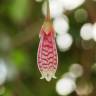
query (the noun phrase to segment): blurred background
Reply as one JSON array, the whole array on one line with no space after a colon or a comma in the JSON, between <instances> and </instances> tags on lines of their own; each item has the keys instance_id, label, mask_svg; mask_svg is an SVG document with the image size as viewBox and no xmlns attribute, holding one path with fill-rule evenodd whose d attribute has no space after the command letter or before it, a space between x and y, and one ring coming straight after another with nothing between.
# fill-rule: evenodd
<instances>
[{"instance_id":1,"label":"blurred background","mask_svg":"<svg viewBox=\"0 0 96 96\"><path fill-rule=\"evenodd\" d=\"M38 45L40 40L39 35L40 30L47 12L46 11L47 7L46 2L48 0L0 0L0 96L96 96L96 0L49 0L51 18L53 23L53 27L56 33L56 40L58 52L59 64L56 74L57 79L52 79L51 83L40 79L41 75L37 67L37 53Z\"/></svg>"}]
</instances>

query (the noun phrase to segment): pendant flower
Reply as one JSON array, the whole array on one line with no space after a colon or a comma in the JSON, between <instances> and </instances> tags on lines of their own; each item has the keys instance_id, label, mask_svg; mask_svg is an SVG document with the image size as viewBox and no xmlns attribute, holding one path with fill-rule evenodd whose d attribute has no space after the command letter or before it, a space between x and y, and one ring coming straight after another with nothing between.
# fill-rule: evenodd
<instances>
[{"instance_id":1,"label":"pendant flower","mask_svg":"<svg viewBox=\"0 0 96 96\"><path fill-rule=\"evenodd\" d=\"M38 46L37 61L38 67L40 72L42 76L41 79L44 79L45 77L46 81L51 81L52 78L56 78L55 75L57 69L58 63L58 57L56 45L55 40L55 35L52 25L51 21L47 20L46 19L42 27L39 35L40 39L39 48Z\"/></svg>"}]
</instances>

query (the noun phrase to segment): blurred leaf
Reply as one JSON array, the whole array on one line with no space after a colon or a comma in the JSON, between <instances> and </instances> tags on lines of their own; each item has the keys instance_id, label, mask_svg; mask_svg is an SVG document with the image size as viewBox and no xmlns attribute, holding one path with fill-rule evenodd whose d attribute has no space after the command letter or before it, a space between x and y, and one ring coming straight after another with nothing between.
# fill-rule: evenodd
<instances>
[{"instance_id":1,"label":"blurred leaf","mask_svg":"<svg viewBox=\"0 0 96 96\"><path fill-rule=\"evenodd\" d=\"M28 66L28 57L27 53L21 50L16 50L12 51L12 53L10 55L10 57L13 63L16 64L17 68L24 69L22 68L26 68L26 63Z\"/></svg>"},{"instance_id":2,"label":"blurred leaf","mask_svg":"<svg viewBox=\"0 0 96 96\"><path fill-rule=\"evenodd\" d=\"M6 91L4 95L2 96L13 96L13 95L10 89L6 88Z\"/></svg>"},{"instance_id":3,"label":"blurred leaf","mask_svg":"<svg viewBox=\"0 0 96 96\"><path fill-rule=\"evenodd\" d=\"M24 21L22 20L26 19L27 15L28 17L29 4L29 0L13 0L12 4L10 6L10 12L9 10L11 18L15 21Z\"/></svg>"}]
</instances>

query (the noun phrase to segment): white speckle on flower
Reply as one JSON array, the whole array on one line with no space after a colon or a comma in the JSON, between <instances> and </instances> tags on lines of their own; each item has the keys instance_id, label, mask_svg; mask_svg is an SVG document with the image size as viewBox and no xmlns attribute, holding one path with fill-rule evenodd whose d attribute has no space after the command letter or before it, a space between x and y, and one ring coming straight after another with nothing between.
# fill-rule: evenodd
<instances>
[{"instance_id":1,"label":"white speckle on flower","mask_svg":"<svg viewBox=\"0 0 96 96\"><path fill-rule=\"evenodd\" d=\"M60 16L56 18L55 18L53 22L53 26L56 33L61 35L67 33L69 29L69 25L68 21L69 21L67 17L65 16Z\"/></svg>"},{"instance_id":2,"label":"white speckle on flower","mask_svg":"<svg viewBox=\"0 0 96 96\"><path fill-rule=\"evenodd\" d=\"M66 78L73 79L75 82L76 78L75 74L74 74L71 72L67 72L63 74L62 77L62 78Z\"/></svg>"},{"instance_id":3,"label":"white speckle on flower","mask_svg":"<svg viewBox=\"0 0 96 96\"><path fill-rule=\"evenodd\" d=\"M96 23L94 23L93 28L93 39L96 43ZM92 33L91 32L91 34L92 34Z\"/></svg>"},{"instance_id":4,"label":"white speckle on flower","mask_svg":"<svg viewBox=\"0 0 96 96\"><path fill-rule=\"evenodd\" d=\"M0 85L4 84L6 80L7 76L7 68L4 60L0 59Z\"/></svg>"},{"instance_id":5,"label":"white speckle on flower","mask_svg":"<svg viewBox=\"0 0 96 96\"><path fill-rule=\"evenodd\" d=\"M83 40L89 40L93 38L93 32L92 34L93 30L93 25L91 23L87 23L83 25L80 31L80 35Z\"/></svg>"},{"instance_id":6,"label":"white speckle on flower","mask_svg":"<svg viewBox=\"0 0 96 96\"><path fill-rule=\"evenodd\" d=\"M81 77L83 74L83 67L79 64L72 64L69 69L70 72L73 73L76 78Z\"/></svg>"},{"instance_id":7,"label":"white speckle on flower","mask_svg":"<svg viewBox=\"0 0 96 96\"><path fill-rule=\"evenodd\" d=\"M66 51L71 47L73 40L72 36L69 34L67 33L63 35L57 35L56 39L58 47L59 47L60 51Z\"/></svg>"},{"instance_id":8,"label":"white speckle on flower","mask_svg":"<svg viewBox=\"0 0 96 96\"><path fill-rule=\"evenodd\" d=\"M68 10L72 10L78 7L84 3L86 1L84 0L58 0L60 3L61 1L61 3L64 8L64 9Z\"/></svg>"},{"instance_id":9,"label":"white speckle on flower","mask_svg":"<svg viewBox=\"0 0 96 96\"><path fill-rule=\"evenodd\" d=\"M62 78L59 80L58 81L56 85L56 90L58 94L63 96L71 94L74 90L75 92L76 86L76 84L74 80L70 78L65 78L67 77L63 78Z\"/></svg>"},{"instance_id":10,"label":"white speckle on flower","mask_svg":"<svg viewBox=\"0 0 96 96\"><path fill-rule=\"evenodd\" d=\"M63 7L62 7L58 1L54 0L49 0L50 12L50 14L52 18L62 15L64 11ZM42 6L42 11L45 17L47 14L47 10L46 12L47 8L46 4L47 4L45 1Z\"/></svg>"}]
</instances>

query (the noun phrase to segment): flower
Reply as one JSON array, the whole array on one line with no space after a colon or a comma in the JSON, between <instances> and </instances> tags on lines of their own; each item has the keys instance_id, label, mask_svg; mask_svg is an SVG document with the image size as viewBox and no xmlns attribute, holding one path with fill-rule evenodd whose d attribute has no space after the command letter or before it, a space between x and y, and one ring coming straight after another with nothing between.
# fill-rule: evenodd
<instances>
[{"instance_id":1,"label":"flower","mask_svg":"<svg viewBox=\"0 0 96 96\"><path fill-rule=\"evenodd\" d=\"M40 41L38 49L37 58L37 62L39 70L40 71L42 76L41 79L44 79L45 77L46 81L51 81L52 78L56 78L55 75L57 69L58 63L58 57L56 45L55 40L55 34L53 29L52 24L50 20L46 20L43 25L40 32L39 37L40 35Z\"/></svg>"}]
</instances>

